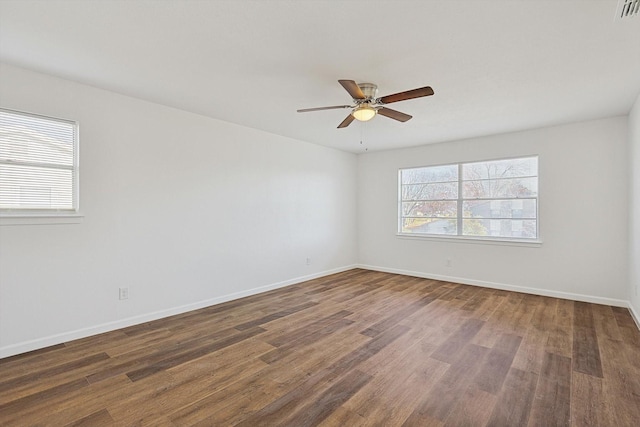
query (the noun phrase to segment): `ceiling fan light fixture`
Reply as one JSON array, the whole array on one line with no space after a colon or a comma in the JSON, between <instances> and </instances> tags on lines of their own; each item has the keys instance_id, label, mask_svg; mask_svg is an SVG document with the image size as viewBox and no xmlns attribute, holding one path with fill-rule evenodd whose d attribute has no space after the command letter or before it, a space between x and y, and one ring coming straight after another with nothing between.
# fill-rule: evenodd
<instances>
[{"instance_id":1,"label":"ceiling fan light fixture","mask_svg":"<svg viewBox=\"0 0 640 427\"><path fill-rule=\"evenodd\" d=\"M372 107L368 104L362 104L352 111L353 116L356 120L364 122L371 120L376 114L376 109Z\"/></svg>"}]
</instances>

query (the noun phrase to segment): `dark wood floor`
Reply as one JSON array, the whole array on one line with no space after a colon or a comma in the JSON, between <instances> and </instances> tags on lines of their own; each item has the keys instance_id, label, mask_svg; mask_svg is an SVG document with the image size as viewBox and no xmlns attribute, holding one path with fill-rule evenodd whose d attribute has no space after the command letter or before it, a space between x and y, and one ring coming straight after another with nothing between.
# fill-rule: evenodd
<instances>
[{"instance_id":1,"label":"dark wood floor","mask_svg":"<svg viewBox=\"0 0 640 427\"><path fill-rule=\"evenodd\" d=\"M468 286L362 270L353 270L255 296L1 360L0 361L0 426L52 425L247 426L527 426L640 426L640 333L626 309Z\"/></svg>"}]
</instances>

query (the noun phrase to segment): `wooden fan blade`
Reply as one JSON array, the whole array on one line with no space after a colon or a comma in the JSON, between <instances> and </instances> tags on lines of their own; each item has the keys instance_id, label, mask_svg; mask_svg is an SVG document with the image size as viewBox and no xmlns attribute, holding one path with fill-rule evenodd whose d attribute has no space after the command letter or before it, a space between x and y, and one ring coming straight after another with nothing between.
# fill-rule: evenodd
<instances>
[{"instance_id":1,"label":"wooden fan blade","mask_svg":"<svg viewBox=\"0 0 640 427\"><path fill-rule=\"evenodd\" d=\"M377 100L378 103L386 104L405 100L427 96L433 95L434 93L433 89L430 86L425 87L407 91L385 96L378 99Z\"/></svg>"},{"instance_id":2,"label":"wooden fan blade","mask_svg":"<svg viewBox=\"0 0 640 427\"><path fill-rule=\"evenodd\" d=\"M300 109L296 111L298 112L307 112L325 110L336 109L353 108L352 106L348 105L339 105L341 106L337 106L319 107L314 108Z\"/></svg>"},{"instance_id":3,"label":"wooden fan blade","mask_svg":"<svg viewBox=\"0 0 640 427\"><path fill-rule=\"evenodd\" d=\"M378 109L377 113L384 116L397 120L401 122L405 122L412 118L412 116L395 110L384 107L383 107L379 109Z\"/></svg>"},{"instance_id":4,"label":"wooden fan blade","mask_svg":"<svg viewBox=\"0 0 640 427\"><path fill-rule=\"evenodd\" d=\"M337 128L344 128L350 125L355 119L353 116L354 115L349 114L339 125Z\"/></svg>"},{"instance_id":5,"label":"wooden fan blade","mask_svg":"<svg viewBox=\"0 0 640 427\"><path fill-rule=\"evenodd\" d=\"M339 80L339 82L350 95L353 99L365 99L365 96L360 88L355 81L351 80Z\"/></svg>"}]
</instances>

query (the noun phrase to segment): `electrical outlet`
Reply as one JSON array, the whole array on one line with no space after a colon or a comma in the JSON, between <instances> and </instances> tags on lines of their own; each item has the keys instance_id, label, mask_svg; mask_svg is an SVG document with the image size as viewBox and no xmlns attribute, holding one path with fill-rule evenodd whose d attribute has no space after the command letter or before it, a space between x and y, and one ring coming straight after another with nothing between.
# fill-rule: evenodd
<instances>
[{"instance_id":1,"label":"electrical outlet","mask_svg":"<svg viewBox=\"0 0 640 427\"><path fill-rule=\"evenodd\" d=\"M445 266L449 268L453 267L453 263L451 258L447 258L445 262Z\"/></svg>"},{"instance_id":2,"label":"electrical outlet","mask_svg":"<svg viewBox=\"0 0 640 427\"><path fill-rule=\"evenodd\" d=\"M119 299L121 300L125 300L129 298L129 289L126 287L120 287L119 290Z\"/></svg>"},{"instance_id":3,"label":"electrical outlet","mask_svg":"<svg viewBox=\"0 0 640 427\"><path fill-rule=\"evenodd\" d=\"M311 265L312 260L310 259L312 258L307 257L306 260L306 265Z\"/></svg>"}]
</instances>

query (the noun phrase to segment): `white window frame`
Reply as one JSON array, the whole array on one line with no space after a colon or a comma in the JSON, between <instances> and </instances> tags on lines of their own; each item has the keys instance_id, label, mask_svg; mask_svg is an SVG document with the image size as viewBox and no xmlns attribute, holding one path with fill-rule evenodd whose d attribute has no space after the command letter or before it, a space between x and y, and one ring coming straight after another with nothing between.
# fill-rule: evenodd
<instances>
[{"instance_id":1,"label":"white window frame","mask_svg":"<svg viewBox=\"0 0 640 427\"><path fill-rule=\"evenodd\" d=\"M422 166L410 166L398 169L397 236L400 238L425 240L490 244L494 244L514 246L540 246L542 243L540 232L540 191L539 187L540 181L540 156L536 154L513 157L468 161L456 163L437 164ZM536 200L536 238L518 237L484 236L463 235L463 203L466 201L481 200L483 199L465 199L463 196L463 165L478 163L511 160L526 159L535 157L538 161L538 170L536 176L538 183L538 192L536 196L531 198ZM438 167L443 166L456 166L458 170L458 176L457 180L458 190L458 198L450 201L455 201L457 206L457 234L453 235L443 234L413 233L402 232L403 216L402 205L403 201L402 196L402 171L412 169ZM510 200L523 200L526 198L516 198ZM501 200L510 199L508 198L502 198Z\"/></svg>"},{"instance_id":2,"label":"white window frame","mask_svg":"<svg viewBox=\"0 0 640 427\"><path fill-rule=\"evenodd\" d=\"M22 111L6 108L0 108L0 111L15 115L36 118L51 121L67 123L73 125L73 164L71 169L72 175L72 207L68 209L46 208L33 209L15 208L0 208L0 225L56 224L79 223L82 219L79 209L79 124L77 121ZM67 167L57 167L54 163L49 166L53 169L70 169ZM9 160L4 161L0 158L0 163L9 164L15 164L16 162ZM28 162L23 163L28 166Z\"/></svg>"}]
</instances>

